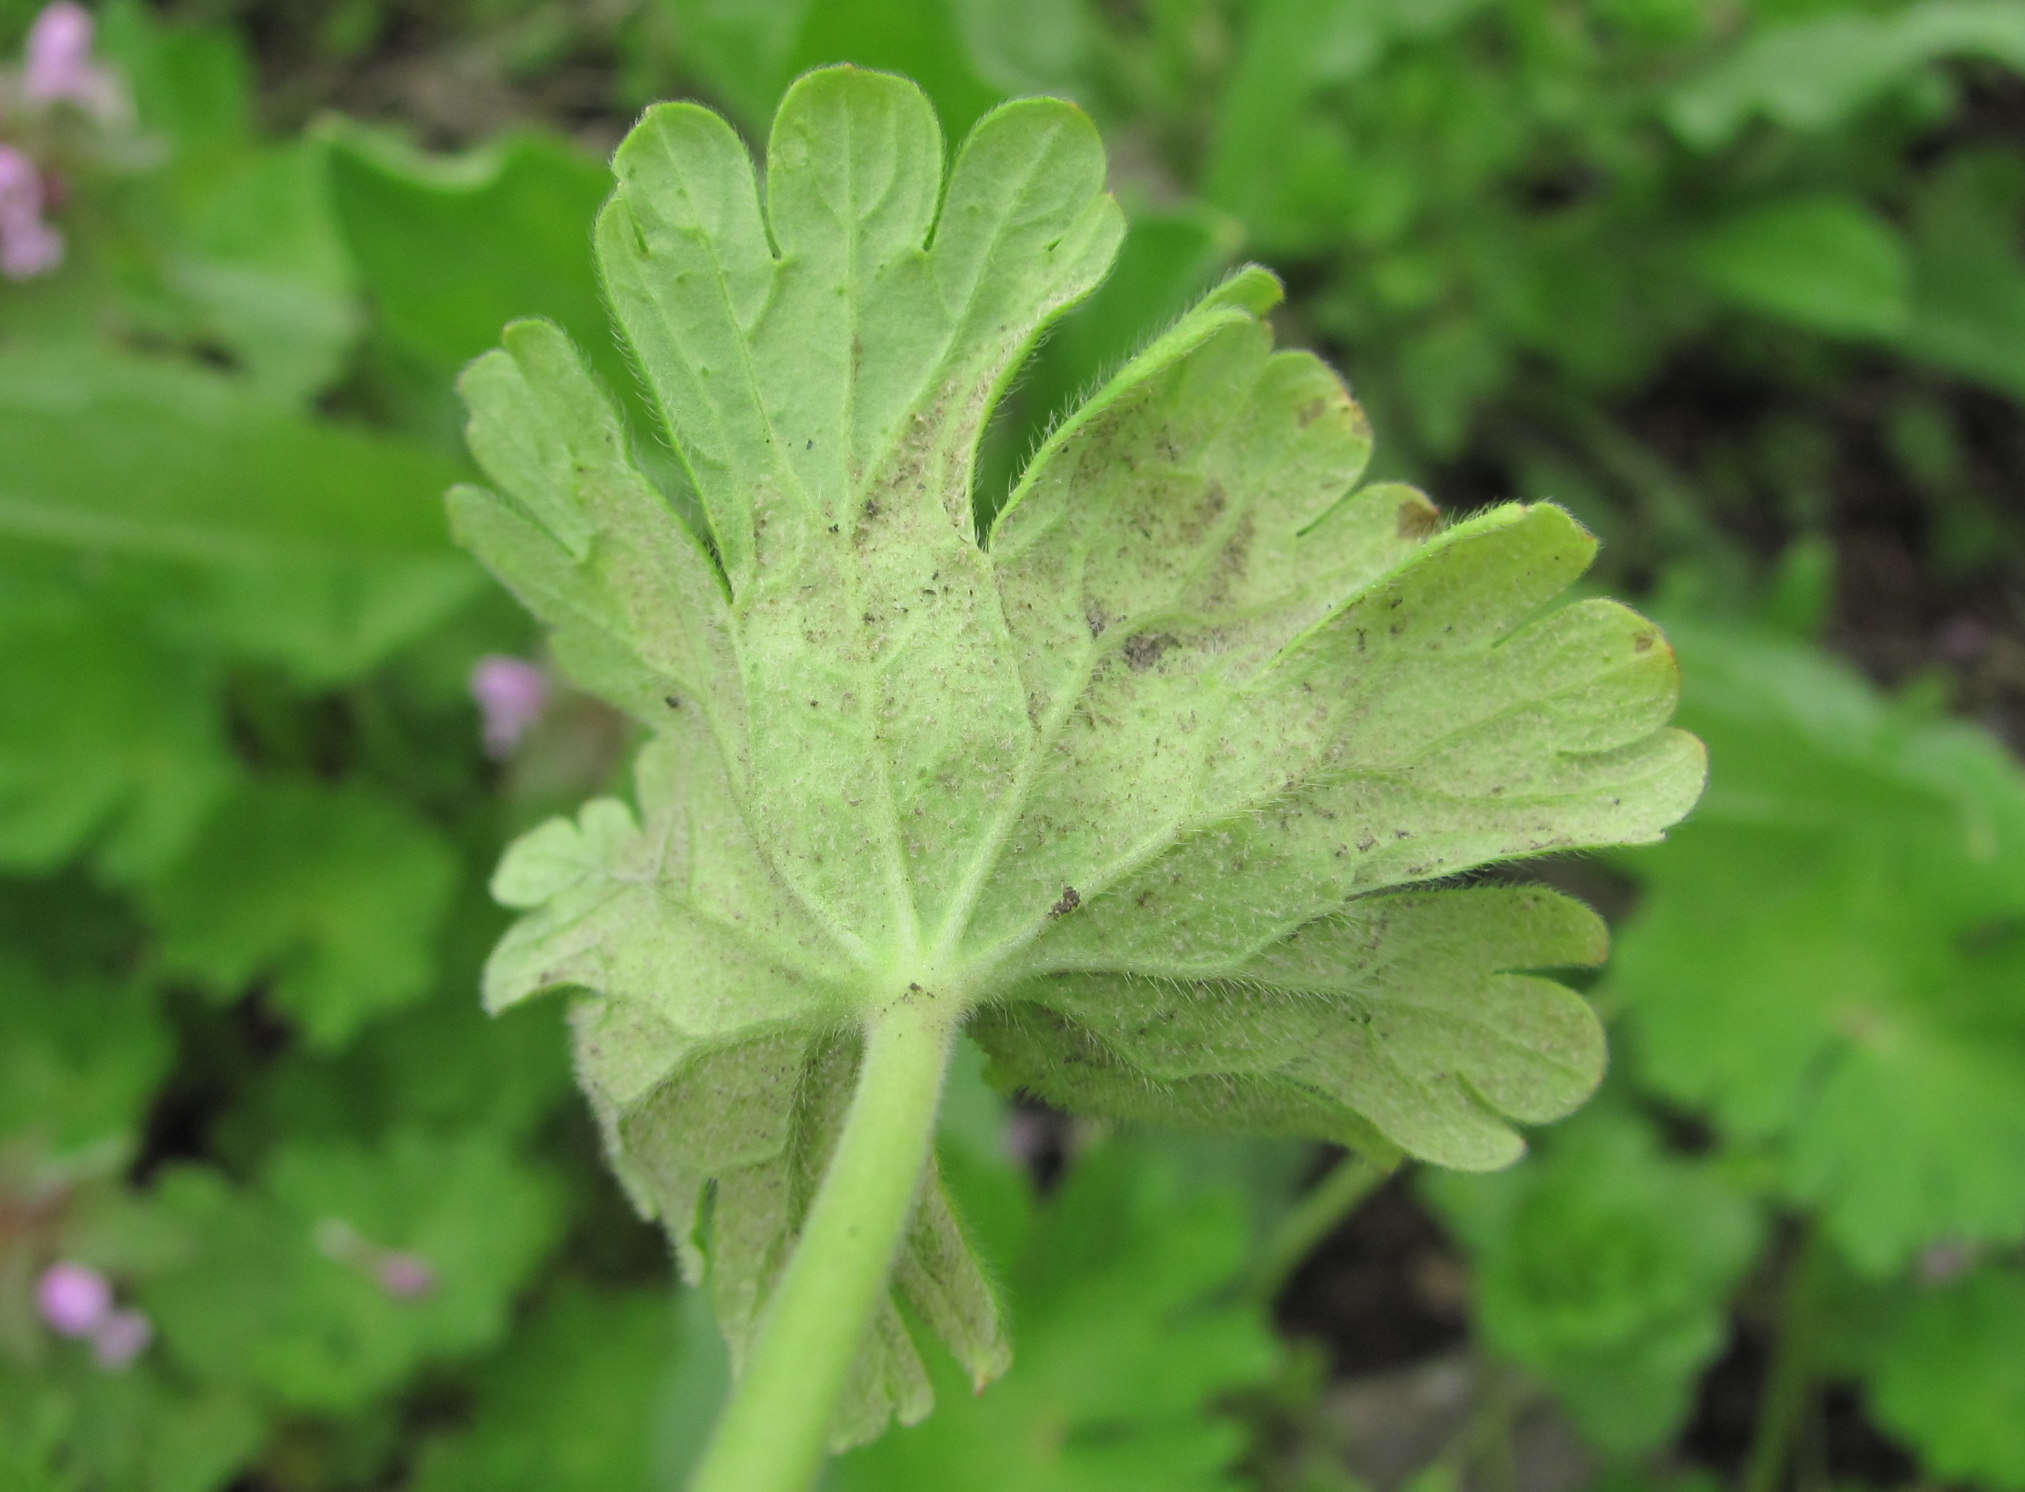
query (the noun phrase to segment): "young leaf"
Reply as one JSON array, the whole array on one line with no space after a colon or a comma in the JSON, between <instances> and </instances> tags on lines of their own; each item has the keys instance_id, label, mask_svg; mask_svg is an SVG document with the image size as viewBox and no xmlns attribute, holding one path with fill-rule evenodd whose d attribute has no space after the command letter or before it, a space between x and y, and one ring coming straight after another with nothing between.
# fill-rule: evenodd
<instances>
[{"instance_id":1,"label":"young leaf","mask_svg":"<svg viewBox=\"0 0 2025 1492\"><path fill-rule=\"evenodd\" d=\"M1027 99L983 118L947 176L932 110L904 79L834 67L804 76L781 104L764 179L727 124L691 104L655 107L620 148L596 243L617 319L702 509L694 531L637 466L615 407L556 328L523 322L464 375L473 451L498 490L456 489L450 507L461 537L550 624L565 667L655 727L638 767L638 809L605 800L525 836L501 864L496 893L528 914L501 944L486 979L493 1008L554 987L590 990L576 1021L580 1073L636 1199L663 1215L692 1269L706 1262L737 1355L803 1227L868 1032L905 1010L963 1019L1003 1072L1079 1109L1320 1136L1487 1168L1518 1153L1507 1120L1545 1121L1576 1105L1601 1071L1595 1020L1574 996L1524 971L1600 958L1601 930L1587 912L1544 891L1397 891L1506 857L1659 836L1700 791L1699 745L1663 727L1676 691L1673 657L1649 623L1603 601L1552 609L1595 545L1560 509L1504 506L1444 530L1424 496L1387 484L1353 492L1370 437L1342 382L1311 355L1273 351L1262 318L1280 287L1256 268L1221 286L1053 430L984 534L975 531L973 457L989 414L1042 329L1098 283L1121 236L1095 133L1070 105ZM1005 1356L987 1291L930 1174L900 1250L896 1290L982 1380ZM835 1436L848 1441L926 1409L926 1381L899 1316L887 1308Z\"/></svg>"},{"instance_id":2,"label":"young leaf","mask_svg":"<svg viewBox=\"0 0 2025 1492\"><path fill-rule=\"evenodd\" d=\"M1598 1105L1553 1136L1542 1157L1519 1170L1491 1178L1431 1173L1423 1186L1471 1253L1474 1315L1482 1337L1495 1351L1546 1379L1591 1441L1618 1456L1650 1450L1669 1439L1689 1410L1695 1380L1727 1339L1727 1301L1760 1242L1761 1224L1749 1202L1703 1164L1662 1154L1655 1135L1635 1114Z\"/></svg>"}]
</instances>

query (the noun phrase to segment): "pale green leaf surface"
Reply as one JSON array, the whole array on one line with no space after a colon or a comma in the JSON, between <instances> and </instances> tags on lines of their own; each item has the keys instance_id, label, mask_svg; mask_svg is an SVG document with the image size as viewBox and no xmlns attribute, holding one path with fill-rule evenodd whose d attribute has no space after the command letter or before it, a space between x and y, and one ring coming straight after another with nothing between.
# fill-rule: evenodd
<instances>
[{"instance_id":1,"label":"pale green leaf surface","mask_svg":"<svg viewBox=\"0 0 2025 1492\"><path fill-rule=\"evenodd\" d=\"M1605 930L1587 908L1540 887L1393 894L1362 898L1209 980L1161 973L1063 974L1012 990L1008 1003L980 1011L974 1031L998 1062L998 1075L1059 1105L1131 1118L1332 1138L1367 1149L1395 1146L1444 1165L1481 1170L1508 1164L1523 1148L1500 1114L1535 1123L1559 1118L1588 1097L1603 1069L1603 1033L1587 1003L1552 980L1514 971L1596 963L1604 954Z\"/></svg>"},{"instance_id":2,"label":"pale green leaf surface","mask_svg":"<svg viewBox=\"0 0 2025 1492\"><path fill-rule=\"evenodd\" d=\"M1700 791L1699 745L1665 726L1676 688L1673 657L1650 624L1603 601L1552 609L1595 545L1560 509L1507 506L1447 529L1419 493L1386 484L1353 492L1370 435L1339 379L1310 355L1273 351L1261 320L1280 288L1260 269L1227 281L1053 429L983 537L974 531L973 469L982 428L1038 333L1101 278L1121 233L1092 129L1066 104L1029 99L986 115L943 176L939 131L922 95L902 80L840 67L805 76L781 105L763 176L723 120L688 104L653 108L619 151L596 242L617 318L702 511L698 532L633 463L615 414L559 331L523 323L466 374L473 448L494 488L452 494L459 534L554 628L564 665L656 727L638 766L637 809L604 800L526 835L500 866L496 894L529 914L503 939L486 976L494 1009L545 989L579 986L578 1063L620 1173L710 1281L736 1357L801 1222L856 1067L856 1026L894 998L952 1001L1002 1067L1079 1105L1324 1136L1486 1167L1518 1153L1509 1127L1563 1114L1595 1084L1602 1046L1582 1003L1529 971L1601 957L1594 918L1541 892L1359 898L1514 856L1658 837ZM990 1298L931 1177L895 1277L898 1294L981 1381L1004 1357ZM928 1381L898 1315L886 1316L837 1435L847 1440L926 1409ZM1204 1039L1195 1068L1150 1028L1163 1013ZM1114 1069L1079 1086L1055 1069L1099 1045ZM1355 1078L1301 1059L1321 1030Z\"/></svg>"},{"instance_id":3,"label":"pale green leaf surface","mask_svg":"<svg viewBox=\"0 0 2025 1492\"><path fill-rule=\"evenodd\" d=\"M455 884L458 862L438 832L393 802L359 787L334 789L275 780L247 785L227 800L197 834L183 858L147 889L145 906L160 932L159 957L165 972L197 980L215 999L236 999L260 978L275 1006L298 1023L306 1040L319 1048L341 1045L372 1017L423 995L435 972L434 940Z\"/></svg>"},{"instance_id":4,"label":"pale green leaf surface","mask_svg":"<svg viewBox=\"0 0 2025 1492\"><path fill-rule=\"evenodd\" d=\"M671 730L642 754L639 770L644 831L627 808L610 800L594 800L575 823L554 820L517 841L495 876L494 893L511 905L539 907L507 933L487 968L486 998L495 1009L543 988L574 985L598 991L573 1012L578 1074L599 1117L613 1163L642 1211L662 1217L692 1278L711 1257L710 1287L736 1363L815 1187L850 1090L856 1053L832 1034L855 1008L856 988L766 869L739 822L710 814L728 798L723 782L696 773L711 757ZM932 1176L926 1182L895 1274L896 1293L952 1347L979 1381L1002 1368L1005 1349L989 1293ZM841 1440L867 1439L892 1415L914 1420L927 1410L925 1372L897 1314L887 1307L863 1382L835 1430ZM706 1183L714 1183L708 1247L696 1231Z\"/></svg>"},{"instance_id":5,"label":"pale green leaf surface","mask_svg":"<svg viewBox=\"0 0 2025 1492\"><path fill-rule=\"evenodd\" d=\"M1819 1209L1828 1235L1865 1273L1884 1274L1936 1239L2003 1240L2025 1230L2025 1052L2014 1010L2025 976L2025 778L1997 743L1964 726L1905 717L1853 676L1788 641L1694 628L1682 646L1694 684L1683 713L1726 764L1697 818L1663 851L1627 858L1647 890L1623 936L1607 984L1636 1027L1635 1053L1646 1077L1670 1097L1705 1108L1734 1137L1772 1142L1788 1194Z\"/></svg>"},{"instance_id":6,"label":"pale green leaf surface","mask_svg":"<svg viewBox=\"0 0 2025 1492\"><path fill-rule=\"evenodd\" d=\"M158 1322L163 1346L203 1382L238 1388L289 1409L329 1413L354 1413L426 1364L482 1351L506 1335L512 1299L556 1239L561 1199L555 1181L488 1135L442 1137L402 1130L373 1150L350 1144L292 1144L275 1151L252 1188L236 1189L216 1172L192 1167L171 1169L157 1184L159 1206L187 1227L197 1244L182 1267L143 1284L141 1300ZM432 1286L411 1298L389 1293L375 1276L374 1262L385 1250L413 1255L431 1271Z\"/></svg>"}]
</instances>

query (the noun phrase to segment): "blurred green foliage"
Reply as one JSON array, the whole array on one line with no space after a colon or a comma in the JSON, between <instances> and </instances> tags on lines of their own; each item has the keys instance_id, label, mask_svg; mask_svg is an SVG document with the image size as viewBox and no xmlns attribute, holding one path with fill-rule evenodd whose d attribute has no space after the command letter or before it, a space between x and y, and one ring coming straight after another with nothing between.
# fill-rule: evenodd
<instances>
[{"instance_id":1,"label":"blurred green foliage","mask_svg":"<svg viewBox=\"0 0 2025 1492\"><path fill-rule=\"evenodd\" d=\"M582 700L558 697L505 760L486 756L466 681L478 658L527 651L532 629L447 543L438 497L466 471L449 380L514 315L545 313L572 330L614 388L631 382L606 335L584 227L607 179L596 152L649 97L696 93L757 132L805 65L844 59L916 75L954 134L1007 92L1065 93L1099 121L1133 225L1118 275L1044 348L992 439L977 501L990 507L1050 419L1234 261L1263 258L1292 283L1284 333L1329 351L1373 413L1383 468L1461 493L1556 497L1605 537L1614 582L1655 583L1714 769L1706 806L1665 845L1567 872L1629 913L1598 987L1619 1059L1606 1095L1509 1173L1422 1188L1468 1272L1472 1347L1574 1425L1602 1487L2025 1485L2025 783L2014 756L2025 688L2025 9L2008 0L925 0L188 1L155 9L120 0L99 12L98 57L127 81L130 121L34 114L0 89L0 146L36 151L68 249L59 270L0 291L0 1315L0 1486L45 1492L670 1487L723 1385L715 1336L607 1180L545 1012L479 1016L477 967L503 921L482 881L510 833L616 779L627 728ZM1291 1361L1247 1288L1292 1197L1292 1170L1144 1137L1090 1143L1046 1200L1003 1158L1004 1104L969 1076L951 1094L945 1169L1013 1303L1017 1364L1004 1384L838 1464L836 1487L1348 1487L1327 1428L1333 1391ZM62 1259L94 1267L155 1335L122 1367L38 1315L38 1278ZM1500 1416L1490 1401L1421 1486L1495 1472ZM1897 1456L1844 1461L1818 1410L1833 1401ZM1718 1379L1742 1372L1758 1426L1711 1433ZM7 58L39 7L0 0ZM1822 636L1893 679L1884 690L1825 653Z\"/></svg>"}]
</instances>

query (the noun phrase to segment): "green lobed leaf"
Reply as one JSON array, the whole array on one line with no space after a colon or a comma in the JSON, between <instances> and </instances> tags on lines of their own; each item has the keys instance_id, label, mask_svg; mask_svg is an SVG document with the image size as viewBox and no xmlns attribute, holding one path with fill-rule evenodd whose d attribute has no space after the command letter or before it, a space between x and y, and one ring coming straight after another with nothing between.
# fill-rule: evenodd
<instances>
[{"instance_id":1,"label":"green lobed leaf","mask_svg":"<svg viewBox=\"0 0 2025 1492\"><path fill-rule=\"evenodd\" d=\"M2025 777L1995 741L1963 725L1909 718L1847 672L1788 640L1735 631L1679 627L1693 682L1683 713L1727 764L1698 815L1663 851L1630 858L1646 894L1621 939L1607 989L1629 1011L1641 1073L1670 1098L1707 1109L1730 1136L1772 1144L1786 1194L1820 1210L1827 1234L1864 1273L1885 1274L1935 1239L2010 1240L2025 1228L2025 1046L2015 1014L2025 954Z\"/></svg>"},{"instance_id":2,"label":"green lobed leaf","mask_svg":"<svg viewBox=\"0 0 2025 1492\"><path fill-rule=\"evenodd\" d=\"M525 1136L550 1117L571 1088L562 1008L532 1006L492 1023L457 994L452 965L429 996L375 1020L340 1052L296 1047L256 1073L241 1101L221 1125L221 1145L241 1141L258 1150L275 1133L326 1138L378 1133L403 1123L475 1126L503 1136Z\"/></svg>"},{"instance_id":3,"label":"green lobed leaf","mask_svg":"<svg viewBox=\"0 0 2025 1492\"><path fill-rule=\"evenodd\" d=\"M92 1492L115 1487L124 1492L213 1492L229 1484L258 1451L263 1426L249 1403L233 1394L179 1384L143 1364L111 1374L91 1361L91 1348L82 1342L58 1344L54 1360L26 1372L0 1356L0 1484L13 1492Z\"/></svg>"},{"instance_id":4,"label":"green lobed leaf","mask_svg":"<svg viewBox=\"0 0 2025 1492\"><path fill-rule=\"evenodd\" d=\"M758 7L739 0L699 0L667 8L678 33L680 66L740 126L762 131L778 98L800 73L822 63L841 62L906 73L926 91L941 118L955 129L969 125L995 102L993 84L1013 92L1028 91L1016 67L1009 68L1001 33L1014 24L1029 34L1057 20L1051 15L1041 18L1010 0L781 0ZM1015 77L994 76L989 84L980 72L1010 73Z\"/></svg>"},{"instance_id":5,"label":"green lobed leaf","mask_svg":"<svg viewBox=\"0 0 2025 1492\"><path fill-rule=\"evenodd\" d=\"M2025 1487L2025 1447L2017 1431L2025 1410L2025 1378L2017 1371L2019 1333L2025 1332L2025 1276L2017 1268L1992 1265L1948 1286L1928 1288L1903 1304L1867 1346L1867 1401L1884 1427L1918 1449L1922 1465L1934 1477L2009 1492Z\"/></svg>"},{"instance_id":6,"label":"green lobed leaf","mask_svg":"<svg viewBox=\"0 0 2025 1492\"><path fill-rule=\"evenodd\" d=\"M403 1129L372 1149L345 1143L290 1143L274 1151L253 1187L237 1189L216 1172L192 1166L171 1168L156 1185L156 1203L197 1241L181 1266L144 1283L140 1298L159 1324L163 1347L203 1383L237 1389L287 1409L334 1414L356 1412L425 1365L490 1348L506 1334L512 1298L551 1247L560 1223L560 1195L553 1179L486 1135L444 1136ZM428 1287L405 1294L386 1288L375 1266L388 1251L410 1256L428 1270Z\"/></svg>"},{"instance_id":7,"label":"green lobed leaf","mask_svg":"<svg viewBox=\"0 0 2025 1492\"><path fill-rule=\"evenodd\" d=\"M0 372L0 438L10 455L0 479L0 530L53 543L222 565L258 565L342 555L388 563L423 559L456 564L425 495L456 479L455 463L427 448L337 421L307 419L258 399L246 381L180 362L108 353L86 345L56 342L18 349Z\"/></svg>"},{"instance_id":8,"label":"green lobed leaf","mask_svg":"<svg viewBox=\"0 0 2025 1492\"><path fill-rule=\"evenodd\" d=\"M335 228L321 156L302 142L263 143L254 128L252 61L240 37L228 26L170 22L140 5L105 6L100 33L105 60L133 90L135 125L111 130L66 179L77 193L70 255L44 307L77 334L181 348L244 371L248 396L270 406L302 408L338 379L365 317L355 278Z\"/></svg>"},{"instance_id":9,"label":"green lobed leaf","mask_svg":"<svg viewBox=\"0 0 2025 1492\"><path fill-rule=\"evenodd\" d=\"M530 133L508 135L462 157L431 158L363 125L333 120L318 126L318 144L327 158L333 207L344 241L373 300L378 328L405 351L445 375L492 344L502 322L514 315L540 314L555 319L593 352L600 375L616 382L626 379L623 362L603 332L604 318L583 221L595 211L607 188L608 174L594 158L558 138Z\"/></svg>"},{"instance_id":10,"label":"green lobed leaf","mask_svg":"<svg viewBox=\"0 0 2025 1492\"><path fill-rule=\"evenodd\" d=\"M430 497L457 476L457 464L419 444L335 420L309 418L275 405L251 379L222 375L190 363L110 353L84 343L52 342L14 347L0 369L0 443L10 455L0 474L0 525L7 571L41 572L74 556L91 567L110 566L144 597L151 633L180 627L197 649L277 662L317 687L357 677L469 600L480 577L447 543ZM185 685L183 710L194 708L199 691Z\"/></svg>"},{"instance_id":11,"label":"green lobed leaf","mask_svg":"<svg viewBox=\"0 0 2025 1492\"><path fill-rule=\"evenodd\" d=\"M251 388L266 399L302 406L335 381L364 320L351 265L337 233L321 157L306 143L292 142L205 167L179 192L186 220L177 250L162 269L170 290L189 302L189 316L201 331L215 337L247 374Z\"/></svg>"},{"instance_id":12,"label":"green lobed leaf","mask_svg":"<svg viewBox=\"0 0 2025 1492\"><path fill-rule=\"evenodd\" d=\"M1548 1381L1590 1441L1617 1456L1649 1451L1669 1441L1689 1413L1696 1382L1728 1338L1728 1301L1759 1247L1763 1228L1750 1203L1703 1163L1665 1155L1649 1125L1630 1112L1604 1105L1586 1111L1550 1139L1544 1154L1526 1167L1490 1178L1428 1173L1421 1186L1470 1253L1474 1323L1488 1347Z\"/></svg>"},{"instance_id":13,"label":"green lobed leaf","mask_svg":"<svg viewBox=\"0 0 2025 1492\"><path fill-rule=\"evenodd\" d=\"M1929 0L1922 4L1871 14L1836 11L1757 31L1745 43L1675 90L1665 109L1670 125L1685 142L1704 151L1723 147L1759 114L1794 131L1827 130L1944 57L1977 55L2025 72L2025 18L2010 0Z\"/></svg>"},{"instance_id":14,"label":"green lobed leaf","mask_svg":"<svg viewBox=\"0 0 2025 1492\"><path fill-rule=\"evenodd\" d=\"M138 979L120 983L91 978L53 979L11 955L0 964L0 1133L10 1144L24 1137L55 1157L86 1153L107 1145L119 1156L135 1146L157 1085L169 1069L173 1045L151 989Z\"/></svg>"},{"instance_id":15,"label":"green lobed leaf","mask_svg":"<svg viewBox=\"0 0 2025 1492\"><path fill-rule=\"evenodd\" d=\"M662 1291L600 1291L570 1279L514 1334L506 1349L475 1372L474 1403L466 1425L426 1440L407 1486L414 1492L499 1492L508 1488L546 1489L550 1492L646 1492L657 1485L654 1418L679 1349L672 1304Z\"/></svg>"},{"instance_id":16,"label":"green lobed leaf","mask_svg":"<svg viewBox=\"0 0 2025 1492\"><path fill-rule=\"evenodd\" d=\"M1664 725L1677 690L1672 655L1649 623L1606 601L1550 607L1589 562L1595 542L1558 508L1505 506L1445 529L1426 497L1390 484L1353 491L1371 442L1340 380L1311 355L1272 351L1263 318L1280 286L1253 269L1218 288L1053 429L1002 504L972 493L980 432L1038 334L1101 279L1121 237L1094 131L1073 107L1043 99L1005 105L977 123L944 182L939 131L922 93L901 79L838 67L806 75L785 98L768 145L763 199L752 159L723 120L690 104L657 105L620 148L596 244L616 317L701 509L694 529L634 460L616 409L554 326L522 322L465 373L472 449L496 489L458 488L449 501L459 535L551 626L566 669L655 728L637 768L637 809L602 799L523 838L503 861L494 891L525 912L487 969L488 1004L576 986L578 1064L622 1176L711 1283L736 1358L799 1227L852 1079L861 1024L893 1000L935 999L962 1013L1002 1073L1085 1109L1313 1135L1485 1168L1519 1153L1507 1120L1541 1122L1577 1105L1601 1072L1601 1038L1583 1003L1529 971L1599 959L1601 930L1588 912L1545 891L1400 892L1502 858L1659 836L1700 792L1700 747ZM988 1292L931 1175L896 1275L897 1291L981 1381L1005 1356ZM927 1382L898 1315L887 1314L837 1438L848 1441L927 1408Z\"/></svg>"},{"instance_id":17,"label":"green lobed leaf","mask_svg":"<svg viewBox=\"0 0 2025 1492\"><path fill-rule=\"evenodd\" d=\"M159 958L166 973L199 981L216 999L235 999L260 979L275 1006L296 1021L310 1044L329 1048L346 1042L372 1017L423 995L435 973L434 939L454 888L458 868L453 852L438 832L392 801L359 787L333 789L280 780L246 784L205 823L184 858L147 889L144 905L160 932Z\"/></svg>"},{"instance_id":18,"label":"green lobed leaf","mask_svg":"<svg viewBox=\"0 0 2025 1492\"><path fill-rule=\"evenodd\" d=\"M16 663L0 705L0 864L12 870L47 871L88 850L101 874L119 882L154 873L178 856L229 783L232 763L210 696L214 670L152 633L151 619L123 597L71 582L41 556L8 551L0 599L0 638Z\"/></svg>"},{"instance_id":19,"label":"green lobed leaf","mask_svg":"<svg viewBox=\"0 0 2025 1492\"><path fill-rule=\"evenodd\" d=\"M1910 313L1911 268L1905 243L1889 223L1858 200L1834 193L1777 199L1721 218L1699 231L1686 246L1693 273L1719 295L1738 306L1831 335L1892 338L1904 330Z\"/></svg>"},{"instance_id":20,"label":"green lobed leaf","mask_svg":"<svg viewBox=\"0 0 2025 1492\"><path fill-rule=\"evenodd\" d=\"M2019 249L2020 227L2025 224L2025 162L2009 150L1965 150L1954 155L1922 183L1913 211L1913 235L1916 243L1914 313L1904 343L1914 355L1979 380L2017 400L2025 400L2025 253Z\"/></svg>"}]
</instances>

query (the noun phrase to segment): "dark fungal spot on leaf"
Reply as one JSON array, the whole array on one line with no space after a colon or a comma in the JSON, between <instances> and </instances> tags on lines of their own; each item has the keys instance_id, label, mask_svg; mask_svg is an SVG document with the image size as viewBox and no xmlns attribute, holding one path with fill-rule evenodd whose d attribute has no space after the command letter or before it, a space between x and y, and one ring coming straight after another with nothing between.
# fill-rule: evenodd
<instances>
[{"instance_id":1,"label":"dark fungal spot on leaf","mask_svg":"<svg viewBox=\"0 0 2025 1492\"><path fill-rule=\"evenodd\" d=\"M1641 654L1650 651L1654 644L1654 636L1649 633L1642 633L1634 641L1634 651Z\"/></svg>"},{"instance_id":2,"label":"dark fungal spot on leaf","mask_svg":"<svg viewBox=\"0 0 2025 1492\"><path fill-rule=\"evenodd\" d=\"M1177 526L1177 537L1186 545L1199 544L1206 531L1220 517L1227 505L1227 497L1221 485L1213 481L1206 485L1202 493L1200 506L1187 514Z\"/></svg>"},{"instance_id":3,"label":"dark fungal spot on leaf","mask_svg":"<svg viewBox=\"0 0 2025 1492\"><path fill-rule=\"evenodd\" d=\"M679 697L675 694L671 693L664 696L663 702L666 707L671 710L679 710L681 706Z\"/></svg>"},{"instance_id":4,"label":"dark fungal spot on leaf","mask_svg":"<svg viewBox=\"0 0 2025 1492\"><path fill-rule=\"evenodd\" d=\"M1170 634L1162 633L1158 634L1140 633L1127 640L1123 648L1123 653L1129 668L1136 672L1144 672L1155 666L1163 655L1175 645L1176 639Z\"/></svg>"},{"instance_id":5,"label":"dark fungal spot on leaf","mask_svg":"<svg viewBox=\"0 0 2025 1492\"><path fill-rule=\"evenodd\" d=\"M1086 608L1085 619L1090 635L1094 639L1100 637L1108 625L1108 618L1102 608L1091 602Z\"/></svg>"},{"instance_id":6,"label":"dark fungal spot on leaf","mask_svg":"<svg viewBox=\"0 0 2025 1492\"><path fill-rule=\"evenodd\" d=\"M1052 918L1059 918L1076 910L1081 904L1081 896L1073 886L1064 886L1061 895L1050 908L1048 914Z\"/></svg>"},{"instance_id":7,"label":"dark fungal spot on leaf","mask_svg":"<svg viewBox=\"0 0 2025 1492\"><path fill-rule=\"evenodd\" d=\"M1439 510L1424 498L1415 495L1402 501L1397 511L1396 531L1399 538L1416 541L1424 540L1438 529L1440 521Z\"/></svg>"}]
</instances>

